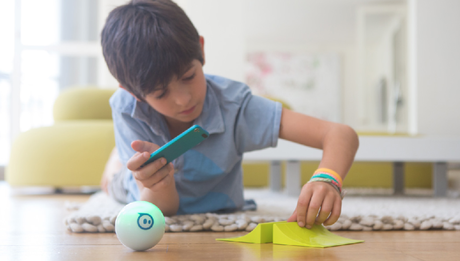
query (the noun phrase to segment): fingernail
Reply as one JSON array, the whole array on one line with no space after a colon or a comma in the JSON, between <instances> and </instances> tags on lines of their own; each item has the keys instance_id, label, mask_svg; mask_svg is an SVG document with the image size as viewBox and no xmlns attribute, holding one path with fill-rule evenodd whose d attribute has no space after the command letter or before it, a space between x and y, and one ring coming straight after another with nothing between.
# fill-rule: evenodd
<instances>
[{"instance_id":1,"label":"fingernail","mask_svg":"<svg viewBox=\"0 0 460 261\"><path fill-rule=\"evenodd\" d=\"M313 227L309 225L306 226L307 229L311 229Z\"/></svg>"},{"instance_id":2,"label":"fingernail","mask_svg":"<svg viewBox=\"0 0 460 261\"><path fill-rule=\"evenodd\" d=\"M161 160L161 164L163 164L163 166L166 162L166 161L163 157Z\"/></svg>"},{"instance_id":3,"label":"fingernail","mask_svg":"<svg viewBox=\"0 0 460 261\"><path fill-rule=\"evenodd\" d=\"M302 222L298 222L298 224L300 227L304 227L304 223Z\"/></svg>"}]
</instances>

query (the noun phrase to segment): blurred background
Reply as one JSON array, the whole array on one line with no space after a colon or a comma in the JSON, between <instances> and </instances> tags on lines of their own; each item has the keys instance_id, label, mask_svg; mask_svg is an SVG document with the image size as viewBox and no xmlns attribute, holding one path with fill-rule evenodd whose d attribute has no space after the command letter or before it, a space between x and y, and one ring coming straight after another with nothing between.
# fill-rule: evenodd
<instances>
[{"instance_id":1,"label":"blurred background","mask_svg":"<svg viewBox=\"0 0 460 261\"><path fill-rule=\"evenodd\" d=\"M320 118L347 124L363 134L434 135L460 135L460 101L460 29L460 0L189 0L177 0L205 40L206 63L204 73L219 75L248 83L254 93L282 99L294 109ZM115 88L119 85L107 70L100 47L100 33L107 15L115 7L128 1L120 0L1 0L0 5L0 164L0 177L8 160L12 142L19 133L35 128L53 124L53 103L61 91L72 86L95 86L99 88Z\"/></svg>"}]
</instances>

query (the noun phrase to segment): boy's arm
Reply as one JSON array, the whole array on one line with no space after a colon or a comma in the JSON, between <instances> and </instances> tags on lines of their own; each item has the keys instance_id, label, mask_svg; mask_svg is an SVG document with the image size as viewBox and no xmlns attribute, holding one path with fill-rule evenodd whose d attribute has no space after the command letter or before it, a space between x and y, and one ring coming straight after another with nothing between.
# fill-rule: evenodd
<instances>
[{"instance_id":1,"label":"boy's arm","mask_svg":"<svg viewBox=\"0 0 460 261\"><path fill-rule=\"evenodd\" d=\"M174 167L172 163L166 164L166 159L162 158L158 159L151 163L143 167L141 167L150 157L151 153L159 148L159 146L150 142L135 140L131 146L137 152L129 160L127 164L127 168L132 171L132 174L139 188L140 194L140 200L150 202L154 204L162 211L165 216L175 215L179 207L179 197L176 189L174 175Z\"/></svg>"},{"instance_id":2,"label":"boy's arm","mask_svg":"<svg viewBox=\"0 0 460 261\"><path fill-rule=\"evenodd\" d=\"M340 124L326 121L298 113L283 108L281 120L279 137L294 142L323 150L323 156L318 168L327 168L333 170L344 179L352 164L359 145L358 137L355 131L347 125ZM306 183L302 188L295 213L287 220L292 221L298 220L299 226L311 227L315 222L319 224L323 223L327 225L335 223L340 215L341 209L341 197L331 185L321 182ZM317 215L321 207L321 212Z\"/></svg>"}]
</instances>

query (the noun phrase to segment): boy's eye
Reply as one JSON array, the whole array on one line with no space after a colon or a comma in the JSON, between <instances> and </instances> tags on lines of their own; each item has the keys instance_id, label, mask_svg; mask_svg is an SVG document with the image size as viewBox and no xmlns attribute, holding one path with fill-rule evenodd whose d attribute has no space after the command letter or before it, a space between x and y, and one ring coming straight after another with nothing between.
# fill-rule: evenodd
<instances>
[{"instance_id":1,"label":"boy's eye","mask_svg":"<svg viewBox=\"0 0 460 261\"><path fill-rule=\"evenodd\" d=\"M157 96L156 95L156 99L160 99L164 97L167 93L167 90L166 90L162 92L161 93L161 94Z\"/></svg>"},{"instance_id":2,"label":"boy's eye","mask_svg":"<svg viewBox=\"0 0 460 261\"><path fill-rule=\"evenodd\" d=\"M185 81L191 80L195 77L195 73L190 76L182 79Z\"/></svg>"}]
</instances>

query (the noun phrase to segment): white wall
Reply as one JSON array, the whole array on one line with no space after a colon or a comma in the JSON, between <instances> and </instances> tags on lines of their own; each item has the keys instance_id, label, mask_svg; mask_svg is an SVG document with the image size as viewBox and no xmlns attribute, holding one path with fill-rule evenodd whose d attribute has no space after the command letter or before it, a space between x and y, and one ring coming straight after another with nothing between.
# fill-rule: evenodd
<instances>
[{"instance_id":1,"label":"white wall","mask_svg":"<svg viewBox=\"0 0 460 261\"><path fill-rule=\"evenodd\" d=\"M418 95L417 99L418 109L418 131L422 134L453 135L460 135L460 22L460 1L456 0L418 0L416 16L417 24L417 89Z\"/></svg>"},{"instance_id":2,"label":"white wall","mask_svg":"<svg viewBox=\"0 0 460 261\"><path fill-rule=\"evenodd\" d=\"M198 31L205 39L205 56L206 62L204 68L204 72L210 74L214 74L240 81L244 80L245 43L243 25L244 27L243 10L243 0L222 1L210 0L180 0L175 2L182 7Z\"/></svg>"}]
</instances>

